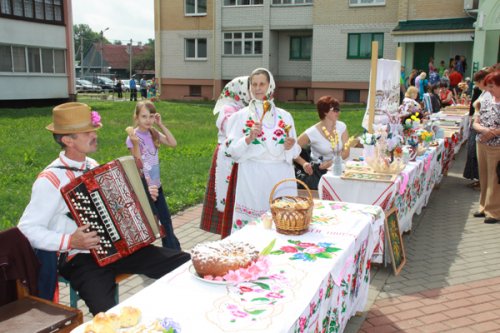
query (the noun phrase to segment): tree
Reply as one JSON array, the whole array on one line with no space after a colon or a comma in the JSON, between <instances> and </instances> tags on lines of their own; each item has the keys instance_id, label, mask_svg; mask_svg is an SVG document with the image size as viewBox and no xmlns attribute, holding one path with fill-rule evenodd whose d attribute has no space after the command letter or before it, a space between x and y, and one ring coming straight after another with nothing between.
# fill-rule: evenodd
<instances>
[{"instance_id":1,"label":"tree","mask_svg":"<svg viewBox=\"0 0 500 333\"><path fill-rule=\"evenodd\" d=\"M91 47L93 43L97 43L101 40L101 36L100 32L95 32L86 24L79 24L73 26L74 34L74 40L75 50L76 54L80 54L81 49L79 48L83 47L83 54L87 53ZM102 42L105 44L111 44L105 37L102 37ZM83 45L80 46L81 42L83 36Z\"/></svg>"},{"instance_id":2,"label":"tree","mask_svg":"<svg viewBox=\"0 0 500 333\"><path fill-rule=\"evenodd\" d=\"M122 45L122 41L120 40L114 40L113 44L116 45Z\"/></svg>"},{"instance_id":3,"label":"tree","mask_svg":"<svg viewBox=\"0 0 500 333\"><path fill-rule=\"evenodd\" d=\"M154 70L155 66L155 57L154 40L150 38L146 44L145 43L145 48L144 52L143 52L138 55L134 56L132 63L132 69L134 73L137 70Z\"/></svg>"}]
</instances>

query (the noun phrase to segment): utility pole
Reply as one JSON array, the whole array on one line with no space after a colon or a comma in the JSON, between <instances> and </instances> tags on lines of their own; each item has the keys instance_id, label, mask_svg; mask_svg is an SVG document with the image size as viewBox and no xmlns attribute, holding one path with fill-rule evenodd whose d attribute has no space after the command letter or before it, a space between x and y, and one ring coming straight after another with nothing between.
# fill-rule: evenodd
<instances>
[{"instance_id":1,"label":"utility pole","mask_svg":"<svg viewBox=\"0 0 500 333\"><path fill-rule=\"evenodd\" d=\"M80 68L81 72L80 73L80 77L83 77L84 75L83 55L84 54L83 49L84 45L83 44L83 35L81 35L80 38L80 55L81 61Z\"/></svg>"},{"instance_id":2,"label":"utility pole","mask_svg":"<svg viewBox=\"0 0 500 333\"><path fill-rule=\"evenodd\" d=\"M133 41L131 37L129 47L129 78L132 79L132 60L133 54L132 56L133 49L132 44L133 46Z\"/></svg>"}]
</instances>

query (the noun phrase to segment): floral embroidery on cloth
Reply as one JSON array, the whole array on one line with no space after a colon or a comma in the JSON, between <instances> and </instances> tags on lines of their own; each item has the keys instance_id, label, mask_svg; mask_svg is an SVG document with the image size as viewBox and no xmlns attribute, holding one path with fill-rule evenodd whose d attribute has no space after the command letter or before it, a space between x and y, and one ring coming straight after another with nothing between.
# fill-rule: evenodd
<instances>
[{"instance_id":1,"label":"floral embroidery on cloth","mask_svg":"<svg viewBox=\"0 0 500 333\"><path fill-rule=\"evenodd\" d=\"M306 243L298 241L292 240L288 240L288 243L293 244L288 246L283 246L278 250L273 251L269 254L274 255L282 255L286 254L290 255L289 259L292 260L314 261L321 258L324 259L330 259L334 257L336 252L342 250L341 248L333 247L331 243L324 242L314 243Z\"/></svg>"}]
</instances>

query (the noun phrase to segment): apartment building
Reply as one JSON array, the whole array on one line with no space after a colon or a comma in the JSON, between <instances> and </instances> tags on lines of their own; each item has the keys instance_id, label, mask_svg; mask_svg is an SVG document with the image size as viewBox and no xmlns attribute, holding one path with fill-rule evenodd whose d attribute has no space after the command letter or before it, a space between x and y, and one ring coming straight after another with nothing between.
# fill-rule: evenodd
<instances>
[{"instance_id":1,"label":"apartment building","mask_svg":"<svg viewBox=\"0 0 500 333\"><path fill-rule=\"evenodd\" d=\"M266 67L274 74L277 85L276 98L281 101L314 101L327 93L345 102L367 102L371 49L371 41L379 41L379 57L395 59L398 45L402 47L404 64L408 71L414 67L426 70L430 55L438 61L447 60L459 53L470 60L472 56L475 16L464 11L464 0L435 1L427 0L155 0L156 74L160 81L162 99L215 99L225 83L237 76L248 74L256 67Z\"/></svg>"},{"instance_id":2,"label":"apartment building","mask_svg":"<svg viewBox=\"0 0 500 333\"><path fill-rule=\"evenodd\" d=\"M71 99L75 95L74 74L74 60L71 0L2 0L0 4L0 77L0 106L12 107L17 106L53 104Z\"/></svg>"}]
</instances>

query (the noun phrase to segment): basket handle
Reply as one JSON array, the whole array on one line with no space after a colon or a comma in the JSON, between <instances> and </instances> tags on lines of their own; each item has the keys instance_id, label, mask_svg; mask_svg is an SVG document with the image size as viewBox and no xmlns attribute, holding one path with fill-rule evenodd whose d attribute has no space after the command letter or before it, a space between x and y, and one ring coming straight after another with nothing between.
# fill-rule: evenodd
<instances>
[{"instance_id":1,"label":"basket handle","mask_svg":"<svg viewBox=\"0 0 500 333\"><path fill-rule=\"evenodd\" d=\"M312 203L313 199L312 194L308 186L302 181L298 179L294 178L286 178L282 180L275 184L270 194L269 201L269 203L271 206L274 194L274 193L277 187L281 184L288 181L294 181L300 184L307 190L309 197Z\"/></svg>"}]
</instances>

